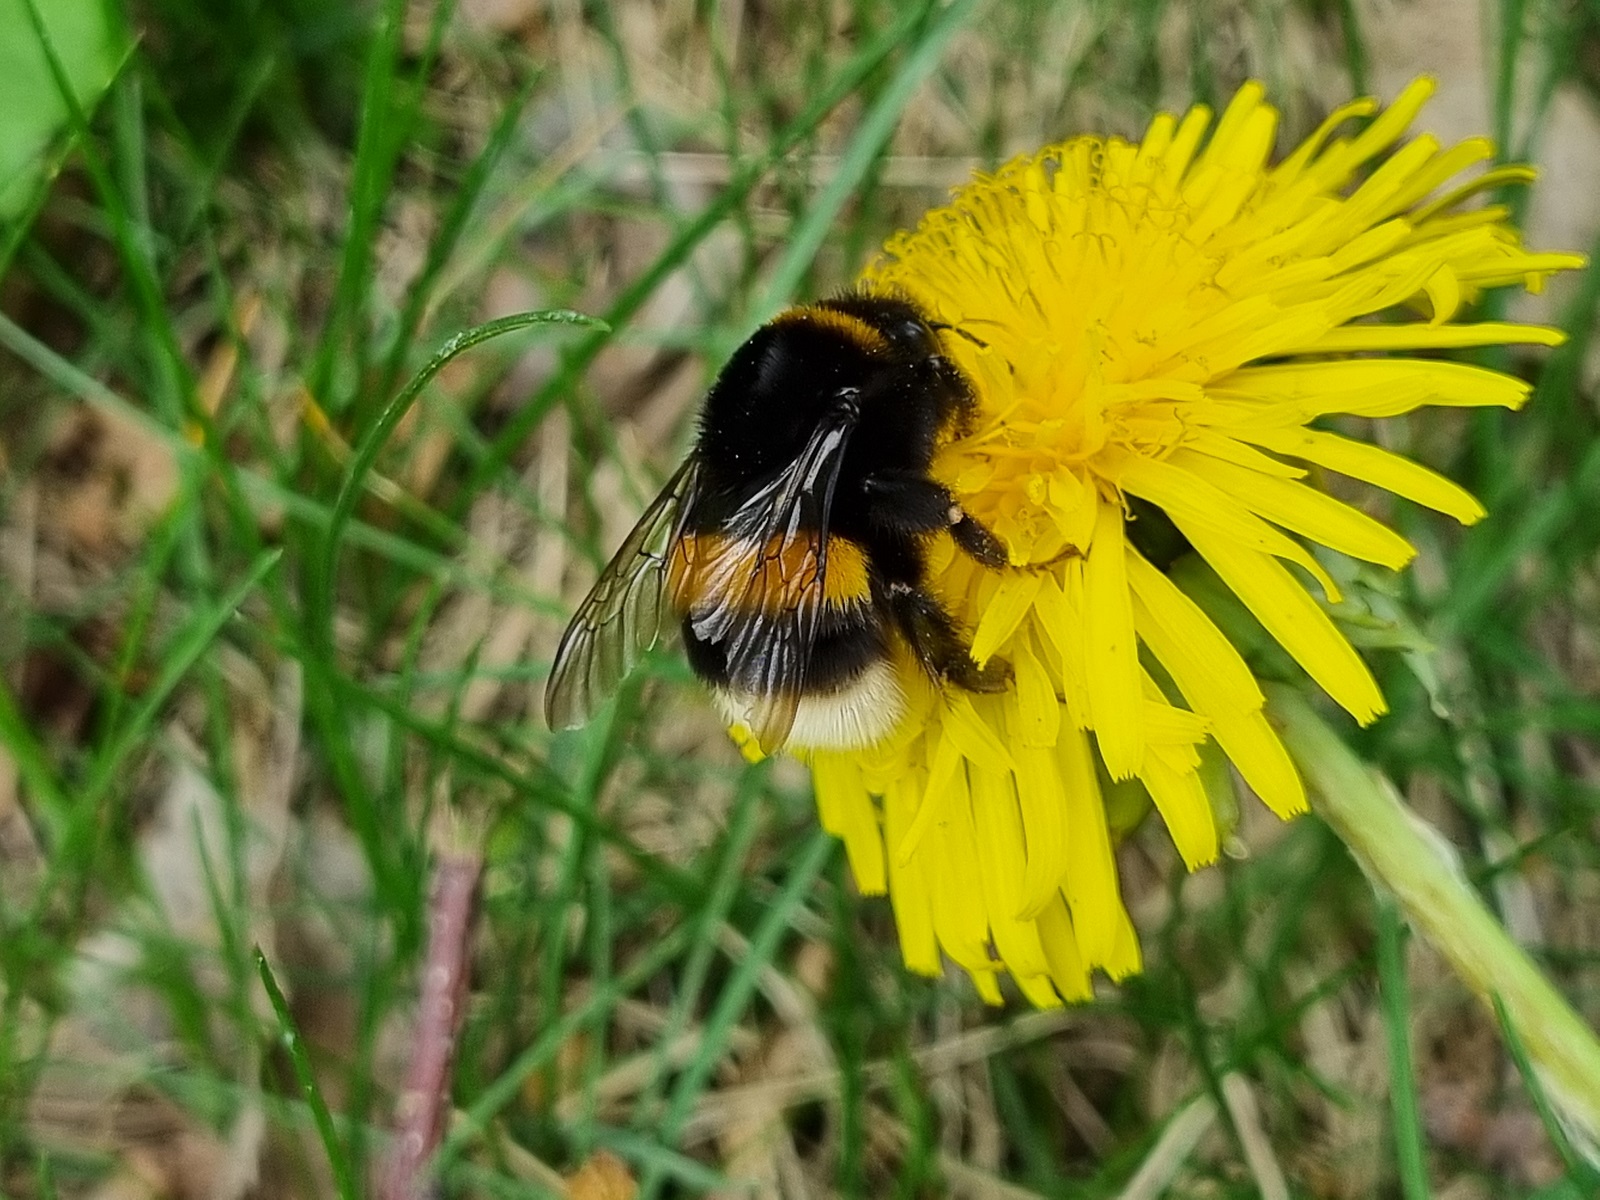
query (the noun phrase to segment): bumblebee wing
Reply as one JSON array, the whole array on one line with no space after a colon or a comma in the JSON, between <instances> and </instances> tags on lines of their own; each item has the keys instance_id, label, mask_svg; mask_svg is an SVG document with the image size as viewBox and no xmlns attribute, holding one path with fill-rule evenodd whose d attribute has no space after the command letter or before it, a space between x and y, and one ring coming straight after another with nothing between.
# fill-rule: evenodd
<instances>
[{"instance_id":1,"label":"bumblebee wing","mask_svg":"<svg viewBox=\"0 0 1600 1200\"><path fill-rule=\"evenodd\" d=\"M610 561L574 615L557 648L545 694L545 717L551 729L573 728L586 722L658 639L662 622L663 588L670 549L681 528L684 509L696 486L698 462L692 454L663 488Z\"/></svg>"},{"instance_id":2,"label":"bumblebee wing","mask_svg":"<svg viewBox=\"0 0 1600 1200\"><path fill-rule=\"evenodd\" d=\"M847 408L820 424L796 460L738 507L727 523L735 544L755 548L754 552L728 556L711 566L711 586L705 590L716 602L691 616L693 630L701 639L722 644L730 684L751 702L751 731L764 750L773 751L788 739L805 685L823 614L830 515L841 466L855 420L854 410Z\"/></svg>"},{"instance_id":3,"label":"bumblebee wing","mask_svg":"<svg viewBox=\"0 0 1600 1200\"><path fill-rule=\"evenodd\" d=\"M770 754L781 748L791 733L797 716L800 694L791 691L765 693L754 699L748 714L750 732L763 753Z\"/></svg>"}]
</instances>

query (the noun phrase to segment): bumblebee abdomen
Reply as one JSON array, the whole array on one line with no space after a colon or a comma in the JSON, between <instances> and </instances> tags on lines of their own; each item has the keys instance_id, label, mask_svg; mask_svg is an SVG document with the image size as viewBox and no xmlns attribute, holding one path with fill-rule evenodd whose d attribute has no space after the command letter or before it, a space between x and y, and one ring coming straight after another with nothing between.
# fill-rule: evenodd
<instances>
[{"instance_id":1,"label":"bumblebee abdomen","mask_svg":"<svg viewBox=\"0 0 1600 1200\"><path fill-rule=\"evenodd\" d=\"M786 632L769 618L749 618L724 638L712 641L696 631L691 616L683 620L682 633L686 656L693 671L710 686L735 691L812 696L844 691L873 666L891 659L890 636L871 610L861 609L816 638L807 656L801 657L785 654ZM737 667L730 664L728 649L733 640L747 638L759 643L763 651Z\"/></svg>"}]
</instances>

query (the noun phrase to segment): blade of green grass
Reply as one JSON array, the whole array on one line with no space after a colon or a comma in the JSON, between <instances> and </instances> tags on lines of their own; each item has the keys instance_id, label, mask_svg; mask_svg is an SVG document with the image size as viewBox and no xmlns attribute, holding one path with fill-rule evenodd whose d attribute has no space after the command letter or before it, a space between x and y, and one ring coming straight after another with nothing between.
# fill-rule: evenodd
<instances>
[{"instance_id":1,"label":"blade of green grass","mask_svg":"<svg viewBox=\"0 0 1600 1200\"><path fill-rule=\"evenodd\" d=\"M280 1027L280 1040L289 1056L298 1085L311 1113L332 1173L336 1194L343 1200L359 1200L356 1178L350 1159L338 1138L330 1111L319 1087L302 1039L265 955L258 946L255 950L255 959L258 972Z\"/></svg>"},{"instance_id":2,"label":"blade of green grass","mask_svg":"<svg viewBox=\"0 0 1600 1200\"><path fill-rule=\"evenodd\" d=\"M712 230L745 201L754 186L776 164L813 133L827 115L858 88L923 21L931 5L922 5L879 33L846 63L828 87L822 89L797 117L776 134L760 156L737 167L725 190L692 220L682 228L647 270L626 286L602 318L609 328L620 329ZM496 437L467 480L465 496L474 496L503 471L518 448L557 402L571 393L577 378L608 343L608 335L598 334L582 339L562 356L560 367Z\"/></svg>"},{"instance_id":3,"label":"blade of green grass","mask_svg":"<svg viewBox=\"0 0 1600 1200\"><path fill-rule=\"evenodd\" d=\"M0 6L0 226L20 233L59 161L49 146L71 123L67 97L84 109L91 109L118 73L126 41L112 6L97 0L59 0L51 6L48 24L36 9L10 0ZM66 90L54 95L57 73L49 58L54 57ZM0 258L0 274L6 261Z\"/></svg>"},{"instance_id":4,"label":"blade of green grass","mask_svg":"<svg viewBox=\"0 0 1600 1200\"><path fill-rule=\"evenodd\" d=\"M1562 313L1561 325L1570 332L1568 340L1550 353L1521 419L1535 419L1544 427L1548 456L1554 458L1546 472L1520 472L1513 486L1492 497L1482 480L1475 489L1488 500L1489 516L1462 536L1453 572L1453 582L1437 615L1450 629L1468 631L1500 623L1500 613L1489 622L1489 614L1523 557L1556 545L1589 526L1595 492L1600 488L1600 447L1592 437L1574 437L1575 431L1593 428L1592 421L1579 415L1582 369L1600 312L1600 241L1589 247L1590 264L1578 280L1578 290ZM1571 465L1554 488L1547 474L1558 473L1565 460Z\"/></svg>"},{"instance_id":5,"label":"blade of green grass","mask_svg":"<svg viewBox=\"0 0 1600 1200\"><path fill-rule=\"evenodd\" d=\"M1590 1158L1578 1152L1562 1118L1555 1108L1501 997L1496 995L1494 999L1494 1011L1509 1051L1539 1115L1542 1125L1566 1168L1570 1180L1583 1196L1600 1196L1600 1167Z\"/></svg>"},{"instance_id":6,"label":"blade of green grass","mask_svg":"<svg viewBox=\"0 0 1600 1200\"><path fill-rule=\"evenodd\" d=\"M240 493L263 511L284 509L291 518L326 536L333 517L329 506L250 468L233 466L220 457L216 439L203 438L201 447L156 419L56 353L4 315L0 313L0 346L4 346L65 392L118 417L166 445L182 465L192 468L207 461L237 480ZM469 586L498 598L554 612L548 597L536 595L495 575L484 575L471 564L472 555L446 556L395 533L347 517L341 533L342 539L425 576ZM452 524L447 544L467 549L467 532ZM436 512L429 528L436 528L447 519ZM253 509L247 513L253 523L260 515Z\"/></svg>"},{"instance_id":7,"label":"blade of green grass","mask_svg":"<svg viewBox=\"0 0 1600 1200\"><path fill-rule=\"evenodd\" d=\"M308 712L321 735L323 746L387 907L402 919L402 935L410 928L403 923L417 888L406 885L396 861L403 848L391 845L376 803L356 761L348 734L348 715L333 707L330 679L337 673L332 636L332 568L356 501L356 495L388 434L429 380L456 354L497 334L532 324L587 320L575 314L541 314L514 316L464 332L451 339L374 424L353 455L350 472L307 573L307 616L299 633L307 642L299 648L307 678ZM202 445L213 452L220 442L208 428ZM281 599L276 605L281 615L290 616ZM97 395L107 390L86 380ZM315 568L321 564L327 574L318 577ZM232 468L217 462L217 470L227 472ZM193 447L183 460L193 460Z\"/></svg>"},{"instance_id":8,"label":"blade of green grass","mask_svg":"<svg viewBox=\"0 0 1600 1200\"><path fill-rule=\"evenodd\" d=\"M815 256L834 228L839 214L883 152L906 107L921 86L940 65L950 41L968 25L977 7L976 0L955 0L939 11L926 29L919 32L915 46L864 115L830 179L803 216L787 234L783 253L753 310L757 320L764 321L790 301Z\"/></svg>"},{"instance_id":9,"label":"blade of green grass","mask_svg":"<svg viewBox=\"0 0 1600 1200\"><path fill-rule=\"evenodd\" d=\"M782 937L789 931L792 918L837 847L833 837L818 827L794 856L794 863L780 891L774 896L743 957L739 960L703 1026L695 1054L678 1077L666 1111L655 1133L660 1143L672 1147L726 1050L728 1038L750 1001L761 972L772 964ZM639 1195L645 1200L656 1196L665 1179L657 1166L651 1169L641 1178Z\"/></svg>"},{"instance_id":10,"label":"blade of green grass","mask_svg":"<svg viewBox=\"0 0 1600 1200\"><path fill-rule=\"evenodd\" d=\"M127 753L145 741L157 716L184 677L221 632L223 628L282 557L282 550L264 551L245 572L240 580L217 600L195 613L173 642L163 650L162 660L153 680L90 774L86 794L97 798L122 771Z\"/></svg>"},{"instance_id":11,"label":"blade of green grass","mask_svg":"<svg viewBox=\"0 0 1600 1200\"><path fill-rule=\"evenodd\" d=\"M493 320L453 335L380 413L363 434L353 452L333 508L307 588L308 625L313 639L328 648L332 643L333 584L345 526L349 520L367 476L387 440L430 381L456 356L475 346L506 333L537 326L603 326L603 322L579 313L558 310L520 313Z\"/></svg>"},{"instance_id":12,"label":"blade of green grass","mask_svg":"<svg viewBox=\"0 0 1600 1200\"><path fill-rule=\"evenodd\" d=\"M16 700L4 679L0 677L0 743L12 759L33 802L28 808L29 816L42 824L51 842L59 841L67 826L73 806L52 764L17 705Z\"/></svg>"},{"instance_id":13,"label":"blade of green grass","mask_svg":"<svg viewBox=\"0 0 1600 1200\"><path fill-rule=\"evenodd\" d=\"M1353 0L1336 0L1338 11L1347 71L1355 95L1365 95L1369 92L1368 71L1368 53L1359 13Z\"/></svg>"},{"instance_id":14,"label":"blade of green grass","mask_svg":"<svg viewBox=\"0 0 1600 1200\"><path fill-rule=\"evenodd\" d=\"M1377 908L1377 963L1389 1066L1389 1085L1399 1177L1405 1200L1428 1200L1430 1193L1426 1171L1424 1138L1409 1035L1409 993L1403 956L1405 931L1396 904L1386 897L1380 897Z\"/></svg>"},{"instance_id":15,"label":"blade of green grass","mask_svg":"<svg viewBox=\"0 0 1600 1200\"><path fill-rule=\"evenodd\" d=\"M1497 7L1499 18L1498 41L1494 48L1493 111L1494 139L1500 155L1507 156L1513 152L1514 127L1518 66L1528 21L1525 0L1501 0Z\"/></svg>"},{"instance_id":16,"label":"blade of green grass","mask_svg":"<svg viewBox=\"0 0 1600 1200\"><path fill-rule=\"evenodd\" d=\"M631 1130L596 1126L592 1132L596 1144L611 1150L620 1157L642 1168L647 1175L656 1175L693 1190L693 1194L706 1195L714 1194L737 1195L736 1181L696 1160L663 1146L657 1141Z\"/></svg>"},{"instance_id":17,"label":"blade of green grass","mask_svg":"<svg viewBox=\"0 0 1600 1200\"><path fill-rule=\"evenodd\" d=\"M187 372L148 242L89 129L87 116L78 101L35 0L24 1L60 96L66 107L70 126L79 143L85 165L109 220L115 245L130 280L143 331L149 335L155 399L164 409L167 422L177 428L186 417L202 416L193 401L193 381Z\"/></svg>"},{"instance_id":18,"label":"blade of green grass","mask_svg":"<svg viewBox=\"0 0 1600 1200\"><path fill-rule=\"evenodd\" d=\"M760 785L762 773L749 772L741 779L739 790L733 802L722 852L703 905L690 917L692 932L691 946L660 1038L653 1076L634 1105L633 1127L646 1129L660 1119L660 1101L672 1065L665 1053L688 1027L697 1009L710 969L718 950L717 928L727 917L743 878L742 873L749 850L759 828L761 792Z\"/></svg>"},{"instance_id":19,"label":"blade of green grass","mask_svg":"<svg viewBox=\"0 0 1600 1200\"><path fill-rule=\"evenodd\" d=\"M74 892L73 912L81 911L90 874L82 868L95 860L94 845L103 831L106 815L102 801L123 775L127 761L134 751L149 744L158 715L179 685L240 606L278 562L282 551L274 550L263 553L235 586L219 599L195 612L164 651L159 671L125 721L105 736L84 782L72 799L72 808L58 844L54 848L44 882L36 893L34 919L41 921L63 871L81 871Z\"/></svg>"},{"instance_id":20,"label":"blade of green grass","mask_svg":"<svg viewBox=\"0 0 1600 1200\"><path fill-rule=\"evenodd\" d=\"M472 744L440 722L435 722L407 707L400 699L347 678L337 681L340 702L358 702L387 715L400 727L431 744L460 768L467 768L512 789L513 794L568 817L586 831L613 846L655 884L663 889L667 898L691 911L704 902L705 888L695 876L649 853L595 811L594 804L571 793L564 782L542 761L524 761L517 770L506 761L506 756Z\"/></svg>"},{"instance_id":21,"label":"blade of green grass","mask_svg":"<svg viewBox=\"0 0 1600 1200\"><path fill-rule=\"evenodd\" d=\"M442 1178L446 1165L454 1160L469 1143L480 1137L499 1113L517 1099L527 1079L547 1065L571 1036L613 1009L618 1002L653 977L683 952L690 936L686 927L680 925L655 941L634 963L585 995L583 1000L542 1032L536 1040L517 1055L510 1065L480 1092L475 1102L452 1126L439 1152L438 1160Z\"/></svg>"},{"instance_id":22,"label":"blade of green grass","mask_svg":"<svg viewBox=\"0 0 1600 1200\"><path fill-rule=\"evenodd\" d=\"M475 156L453 191L453 198L428 248L427 257L417 278L410 286L396 336L377 391L380 396L392 393L398 383L406 356L434 297L434 288L469 225L470 219L487 183L519 131L523 114L543 75L535 71L502 113L481 151Z\"/></svg>"},{"instance_id":23,"label":"blade of green grass","mask_svg":"<svg viewBox=\"0 0 1600 1200\"><path fill-rule=\"evenodd\" d=\"M405 130L397 127L393 96L402 48L406 0L388 0L383 5L367 50L359 110L359 124L347 210L343 246L333 296L313 360L306 374L306 385L316 403L337 417L354 397L333 391L335 365L341 355L353 351L363 360L368 342L354 331L362 301L371 283L371 260L376 234L389 193ZM351 375L359 380L361 361Z\"/></svg>"}]
</instances>

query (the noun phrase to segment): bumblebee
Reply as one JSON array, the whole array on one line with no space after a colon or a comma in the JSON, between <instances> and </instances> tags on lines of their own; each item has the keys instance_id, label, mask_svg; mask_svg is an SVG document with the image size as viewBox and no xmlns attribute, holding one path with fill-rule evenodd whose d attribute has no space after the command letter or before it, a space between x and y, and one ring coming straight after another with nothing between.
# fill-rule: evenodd
<instances>
[{"instance_id":1,"label":"bumblebee","mask_svg":"<svg viewBox=\"0 0 1600 1200\"><path fill-rule=\"evenodd\" d=\"M908 707L900 664L910 659L934 682L978 692L1002 691L1011 675L1003 661L974 662L967 635L926 586L926 556L933 537L947 532L961 550L988 568L1008 565L1002 543L929 474L940 442L969 431L976 403L964 374L941 350L938 326L906 299L856 292L787 310L759 329L732 356L707 395L694 449L626 539L572 619L558 647L546 693L546 718L553 729L585 723L671 621L679 625L688 663L710 689L728 723L745 725L762 749L864 747L890 732Z\"/></svg>"}]
</instances>

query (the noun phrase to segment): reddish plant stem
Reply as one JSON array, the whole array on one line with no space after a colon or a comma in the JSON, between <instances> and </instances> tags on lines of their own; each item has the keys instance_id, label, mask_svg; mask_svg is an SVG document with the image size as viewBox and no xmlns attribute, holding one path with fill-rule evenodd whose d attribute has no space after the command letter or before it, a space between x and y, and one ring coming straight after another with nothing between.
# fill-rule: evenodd
<instances>
[{"instance_id":1,"label":"reddish plant stem","mask_svg":"<svg viewBox=\"0 0 1600 1200\"><path fill-rule=\"evenodd\" d=\"M450 1109L450 1079L468 992L468 954L482 864L477 854L441 854L434 869L428 905L428 938L412 1055L404 1085L396 1100L394 1141L379 1193L381 1200L424 1200L431 1195L429 1163L441 1142Z\"/></svg>"}]
</instances>

